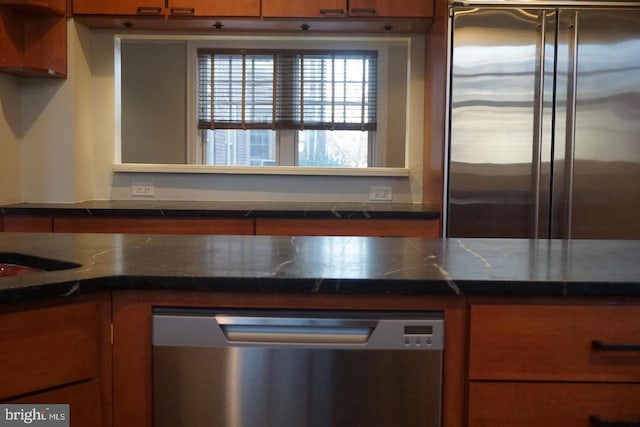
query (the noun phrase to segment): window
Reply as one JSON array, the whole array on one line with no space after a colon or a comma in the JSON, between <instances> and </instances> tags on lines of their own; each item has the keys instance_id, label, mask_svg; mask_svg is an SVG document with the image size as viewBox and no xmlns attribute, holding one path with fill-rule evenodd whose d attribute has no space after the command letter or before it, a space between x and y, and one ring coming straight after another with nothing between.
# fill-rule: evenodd
<instances>
[{"instance_id":1,"label":"window","mask_svg":"<svg viewBox=\"0 0 640 427\"><path fill-rule=\"evenodd\" d=\"M177 165L190 165L184 170L208 173L247 173L246 168L219 168L215 165L268 166L288 166L283 168L252 167L259 174L295 174L295 165L317 169L322 164L325 170L303 171L299 173L338 175L376 175L379 168L407 168L411 158L419 160L422 146L424 47L424 37L280 35L130 35L115 36L116 142L116 164L128 171L138 164L165 170L162 165L171 165L170 170L178 170ZM204 72L211 72L217 55L227 55L227 61L216 61L234 74L227 73L225 86L232 95L220 101L221 111L211 109L215 87L214 73L200 80L199 53L209 53ZM288 69L298 77L286 79L277 69ZM317 121L311 116L313 112L323 113ZM356 168L360 170L340 172L340 168ZM199 101L203 93L205 100L201 111ZM282 59L282 67L275 68L278 59ZM218 115L223 111L230 119Z\"/></svg>"},{"instance_id":2,"label":"window","mask_svg":"<svg viewBox=\"0 0 640 427\"><path fill-rule=\"evenodd\" d=\"M202 163L218 165L294 165L324 167L368 167L372 162L377 124L378 51L259 50L198 49L198 127L202 132Z\"/></svg>"}]
</instances>

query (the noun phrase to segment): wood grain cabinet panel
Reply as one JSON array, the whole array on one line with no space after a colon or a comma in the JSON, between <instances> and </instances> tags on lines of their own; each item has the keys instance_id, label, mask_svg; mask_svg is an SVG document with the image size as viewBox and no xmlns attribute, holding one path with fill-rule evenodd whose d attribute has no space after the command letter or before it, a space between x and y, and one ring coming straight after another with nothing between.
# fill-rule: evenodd
<instances>
[{"instance_id":1,"label":"wood grain cabinet panel","mask_svg":"<svg viewBox=\"0 0 640 427\"><path fill-rule=\"evenodd\" d=\"M227 16L260 17L260 0L239 0L235 1L217 0L169 0L166 9L164 0L138 0L134 1L122 0L112 0L108 1L96 0L73 0L73 13L80 15L110 15L117 16L121 15L132 16L162 16L166 14L171 17Z\"/></svg>"},{"instance_id":2,"label":"wood grain cabinet panel","mask_svg":"<svg viewBox=\"0 0 640 427\"><path fill-rule=\"evenodd\" d=\"M362 17L401 17L424 18L433 16L434 8L433 0L349 0L349 16Z\"/></svg>"},{"instance_id":3,"label":"wood grain cabinet panel","mask_svg":"<svg viewBox=\"0 0 640 427\"><path fill-rule=\"evenodd\" d=\"M0 315L0 382L0 400L24 394L98 377L99 370L100 326L98 304L84 303L56 307L22 311Z\"/></svg>"},{"instance_id":4,"label":"wood grain cabinet panel","mask_svg":"<svg viewBox=\"0 0 640 427\"><path fill-rule=\"evenodd\" d=\"M207 16L224 17L228 16L235 17L260 17L260 0L236 0L232 1L224 0L170 0L168 9L169 16Z\"/></svg>"},{"instance_id":5,"label":"wood grain cabinet panel","mask_svg":"<svg viewBox=\"0 0 640 427\"><path fill-rule=\"evenodd\" d=\"M137 0L133 1L127 0L73 0L73 14L101 15L163 15L165 2L162 0Z\"/></svg>"},{"instance_id":6,"label":"wood grain cabinet panel","mask_svg":"<svg viewBox=\"0 0 640 427\"><path fill-rule=\"evenodd\" d=\"M30 1L20 2L16 1L6 2L0 1L0 71L9 74L30 77L48 77L65 78L67 74L67 25L65 13L65 9L59 8L59 3L53 3Z\"/></svg>"},{"instance_id":7,"label":"wood grain cabinet panel","mask_svg":"<svg viewBox=\"0 0 640 427\"><path fill-rule=\"evenodd\" d=\"M299 18L342 18L346 16L347 12L347 4L346 0L262 0L262 17L268 17Z\"/></svg>"},{"instance_id":8,"label":"wood grain cabinet panel","mask_svg":"<svg viewBox=\"0 0 640 427\"><path fill-rule=\"evenodd\" d=\"M473 304L470 310L467 427L503 426L516 427L542 426L551 427L624 426L638 425L640 421L640 307L608 305L495 305Z\"/></svg>"},{"instance_id":9,"label":"wood grain cabinet panel","mask_svg":"<svg viewBox=\"0 0 640 427\"><path fill-rule=\"evenodd\" d=\"M69 404L71 425L85 427L106 427L111 425L101 417L102 409L100 397L100 383L96 380L93 380L81 383L13 400L5 402L9 404Z\"/></svg>"},{"instance_id":10,"label":"wood grain cabinet panel","mask_svg":"<svg viewBox=\"0 0 640 427\"><path fill-rule=\"evenodd\" d=\"M468 427L494 427L498 426L519 427L573 427L638 425L640 421L640 384L546 383L497 382L492 383L471 383L469 390L469 412ZM599 418L600 422L589 422L592 416Z\"/></svg>"},{"instance_id":11,"label":"wood grain cabinet panel","mask_svg":"<svg viewBox=\"0 0 640 427\"><path fill-rule=\"evenodd\" d=\"M535 305L473 305L470 314L470 340L469 379L474 380L594 381L609 382L640 382L640 306L557 306ZM606 344L603 350L594 345L594 341Z\"/></svg>"},{"instance_id":12,"label":"wood grain cabinet panel","mask_svg":"<svg viewBox=\"0 0 640 427\"><path fill-rule=\"evenodd\" d=\"M376 219L257 219L256 220L256 235L303 235L348 236L393 237L418 237L437 238L439 234L439 222L434 220L398 220Z\"/></svg>"},{"instance_id":13,"label":"wood grain cabinet panel","mask_svg":"<svg viewBox=\"0 0 640 427\"><path fill-rule=\"evenodd\" d=\"M220 218L211 219L197 218L190 219L186 218L144 218L106 217L102 218L82 217L55 217L54 222L54 232L125 233L160 234L240 234L245 235L254 233L254 223L252 219Z\"/></svg>"},{"instance_id":14,"label":"wood grain cabinet panel","mask_svg":"<svg viewBox=\"0 0 640 427\"><path fill-rule=\"evenodd\" d=\"M53 220L51 216L39 216L23 215L25 216L17 215L18 216L11 215L3 217L4 227L4 231L9 232L53 232Z\"/></svg>"}]
</instances>

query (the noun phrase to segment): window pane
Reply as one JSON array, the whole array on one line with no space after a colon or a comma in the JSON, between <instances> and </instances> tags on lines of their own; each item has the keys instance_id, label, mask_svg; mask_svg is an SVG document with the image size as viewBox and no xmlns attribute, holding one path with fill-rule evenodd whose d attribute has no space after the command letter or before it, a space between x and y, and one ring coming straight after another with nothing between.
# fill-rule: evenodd
<instances>
[{"instance_id":1,"label":"window pane","mask_svg":"<svg viewBox=\"0 0 640 427\"><path fill-rule=\"evenodd\" d=\"M199 53L199 120L198 125L200 129L264 129L364 130L375 131L377 124L376 114L377 110L377 51L334 51L329 53L316 51L279 51L259 50L254 53L225 53L220 51L201 49Z\"/></svg>"},{"instance_id":2,"label":"window pane","mask_svg":"<svg viewBox=\"0 0 640 427\"><path fill-rule=\"evenodd\" d=\"M276 164L276 132L269 130L242 130L231 129L227 130L208 130L204 131L205 144L205 152L203 158L204 164L211 165L244 166L267 166Z\"/></svg>"},{"instance_id":3,"label":"window pane","mask_svg":"<svg viewBox=\"0 0 640 427\"><path fill-rule=\"evenodd\" d=\"M336 131L314 130L298 131L298 166L364 168L368 166L369 136L369 132L355 131Z\"/></svg>"}]
</instances>

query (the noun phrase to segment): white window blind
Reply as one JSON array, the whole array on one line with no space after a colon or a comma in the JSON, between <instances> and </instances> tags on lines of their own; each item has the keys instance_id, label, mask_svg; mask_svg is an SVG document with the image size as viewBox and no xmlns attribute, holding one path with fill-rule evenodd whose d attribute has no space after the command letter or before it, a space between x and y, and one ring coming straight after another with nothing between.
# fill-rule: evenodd
<instances>
[{"instance_id":1,"label":"white window blind","mask_svg":"<svg viewBox=\"0 0 640 427\"><path fill-rule=\"evenodd\" d=\"M198 66L199 78L198 91L199 129L298 129L375 131L377 126L377 51L348 51L280 50L276 51L254 50L233 51L216 49L198 49Z\"/></svg>"}]
</instances>

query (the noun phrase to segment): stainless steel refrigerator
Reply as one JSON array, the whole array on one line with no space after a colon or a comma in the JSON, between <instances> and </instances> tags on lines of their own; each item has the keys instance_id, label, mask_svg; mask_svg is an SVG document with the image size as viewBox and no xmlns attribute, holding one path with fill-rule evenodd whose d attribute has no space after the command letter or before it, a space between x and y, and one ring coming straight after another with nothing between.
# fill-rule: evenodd
<instances>
[{"instance_id":1,"label":"stainless steel refrigerator","mask_svg":"<svg viewBox=\"0 0 640 427\"><path fill-rule=\"evenodd\" d=\"M451 237L595 238L640 239L640 2L593 2L566 1L567 6L530 0L526 1L465 2L451 5L451 14L448 171L447 176L446 235Z\"/></svg>"}]
</instances>

